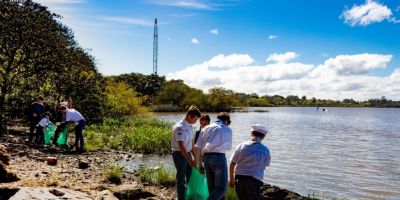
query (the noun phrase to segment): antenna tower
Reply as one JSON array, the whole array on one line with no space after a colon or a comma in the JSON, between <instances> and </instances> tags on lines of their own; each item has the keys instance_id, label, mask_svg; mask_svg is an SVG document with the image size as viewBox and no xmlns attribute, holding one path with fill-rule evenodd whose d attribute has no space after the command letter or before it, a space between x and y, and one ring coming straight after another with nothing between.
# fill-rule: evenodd
<instances>
[{"instance_id":1,"label":"antenna tower","mask_svg":"<svg viewBox=\"0 0 400 200\"><path fill-rule=\"evenodd\" d=\"M153 47L153 74L157 75L157 70L158 66L157 68L158 58L158 35L157 22L157 18L155 18L154 29Z\"/></svg>"}]
</instances>

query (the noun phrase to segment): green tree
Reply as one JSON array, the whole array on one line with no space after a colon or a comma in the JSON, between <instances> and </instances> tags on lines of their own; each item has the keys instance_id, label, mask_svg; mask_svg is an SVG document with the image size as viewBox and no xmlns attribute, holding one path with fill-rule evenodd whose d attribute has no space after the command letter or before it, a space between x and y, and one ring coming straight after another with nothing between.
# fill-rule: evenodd
<instances>
[{"instance_id":1,"label":"green tree","mask_svg":"<svg viewBox=\"0 0 400 200\"><path fill-rule=\"evenodd\" d=\"M107 116L117 117L121 117L127 115L131 115L146 112L146 108L142 106L143 98L138 96L138 93L131 88L127 83L123 82L116 82L109 79L106 84L105 93L106 99L104 107L106 112Z\"/></svg>"},{"instance_id":2,"label":"green tree","mask_svg":"<svg viewBox=\"0 0 400 200\"><path fill-rule=\"evenodd\" d=\"M55 15L39 4L35 3L30 0L2 0L0 3L0 94L0 121L2 126L0 131L4 131L6 119L5 116L9 116L10 110L10 99L12 99L14 90L20 91L25 86L29 85L29 81L37 77L41 72L54 69L67 48L73 46L73 37L69 29L61 24L56 20L59 16Z\"/></svg>"},{"instance_id":3,"label":"green tree","mask_svg":"<svg viewBox=\"0 0 400 200\"><path fill-rule=\"evenodd\" d=\"M214 88L211 88L208 93L209 105L208 110L215 111L229 111L235 106L240 105L238 100L236 100L234 92L232 90L228 90L224 88L218 87Z\"/></svg>"}]
</instances>

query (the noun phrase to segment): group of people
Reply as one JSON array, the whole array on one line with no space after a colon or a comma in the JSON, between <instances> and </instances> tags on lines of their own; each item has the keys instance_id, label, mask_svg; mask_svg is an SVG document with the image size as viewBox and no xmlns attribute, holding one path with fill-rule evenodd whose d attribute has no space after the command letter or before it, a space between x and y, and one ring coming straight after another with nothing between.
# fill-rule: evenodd
<instances>
[{"instance_id":1,"label":"group of people","mask_svg":"<svg viewBox=\"0 0 400 200\"><path fill-rule=\"evenodd\" d=\"M191 106L187 112L185 117L173 126L172 147L172 155L176 170L177 192L178 200L185 200L185 195L186 185L190 178L192 168L196 168L206 176L209 193L208 200L219 200L223 199L229 186L234 187L240 200L247 200L260 199L261 195L261 189L263 184L264 170L269 164L271 159L269 149L261 143L268 131L265 126L258 124L251 126L250 136L249 140L238 145L230 159L229 172L229 183L228 180L228 167L225 153L232 149L232 129L229 127L231 123L230 117L228 113L224 112L217 114L217 122L211 123L210 117L201 113L197 107ZM194 140L192 125L196 123L200 117L200 130L196 132Z\"/></svg>"},{"instance_id":2,"label":"group of people","mask_svg":"<svg viewBox=\"0 0 400 200\"><path fill-rule=\"evenodd\" d=\"M81 113L74 109L69 102L63 102L52 112L48 109L45 108L44 101L44 97L40 96L31 104L28 117L30 122L29 143L33 142L34 137L36 137L35 142L37 144L45 144L44 133L45 129L52 123L57 126L52 139L52 143L57 146L57 140L61 132L71 123L75 123L75 147L77 152L82 152L84 149L84 141L83 132L85 125L85 120Z\"/></svg>"}]
</instances>

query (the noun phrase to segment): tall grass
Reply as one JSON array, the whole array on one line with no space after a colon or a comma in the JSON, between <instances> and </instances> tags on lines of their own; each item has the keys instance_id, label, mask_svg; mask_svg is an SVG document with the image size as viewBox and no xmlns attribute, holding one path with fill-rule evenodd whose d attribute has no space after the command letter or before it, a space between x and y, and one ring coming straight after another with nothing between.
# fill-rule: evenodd
<instances>
[{"instance_id":1,"label":"tall grass","mask_svg":"<svg viewBox=\"0 0 400 200\"><path fill-rule=\"evenodd\" d=\"M148 117L134 117L130 118L120 118L116 119L112 118L105 119L103 125L94 125L90 126L85 130L86 148L89 151L106 147L114 149L128 149L147 154L164 154L169 153L171 146L171 134L172 123L157 119Z\"/></svg>"},{"instance_id":2,"label":"tall grass","mask_svg":"<svg viewBox=\"0 0 400 200\"><path fill-rule=\"evenodd\" d=\"M174 176L170 170L168 170L163 166L162 166L158 168L144 168L144 167L139 169L139 177L140 177L142 181L153 184L157 185L170 186L174 185L176 182L175 176Z\"/></svg>"},{"instance_id":3,"label":"tall grass","mask_svg":"<svg viewBox=\"0 0 400 200\"><path fill-rule=\"evenodd\" d=\"M236 192L234 188L228 186L228 190L225 196L225 200L239 200L239 199Z\"/></svg>"},{"instance_id":4,"label":"tall grass","mask_svg":"<svg viewBox=\"0 0 400 200\"><path fill-rule=\"evenodd\" d=\"M106 166L105 166L102 173L105 180L112 183L117 184L121 184L122 182L122 176L123 168L117 165L109 164Z\"/></svg>"}]
</instances>

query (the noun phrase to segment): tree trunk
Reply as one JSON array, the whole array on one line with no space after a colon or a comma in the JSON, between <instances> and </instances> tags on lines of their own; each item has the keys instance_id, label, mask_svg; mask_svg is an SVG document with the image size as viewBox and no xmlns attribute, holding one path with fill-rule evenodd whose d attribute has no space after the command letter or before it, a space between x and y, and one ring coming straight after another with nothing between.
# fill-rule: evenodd
<instances>
[{"instance_id":1,"label":"tree trunk","mask_svg":"<svg viewBox=\"0 0 400 200\"><path fill-rule=\"evenodd\" d=\"M1 136L6 133L7 129L6 124L6 120L4 116L5 112L5 94L3 90L3 88L0 90L2 90L0 96L0 136Z\"/></svg>"}]
</instances>

